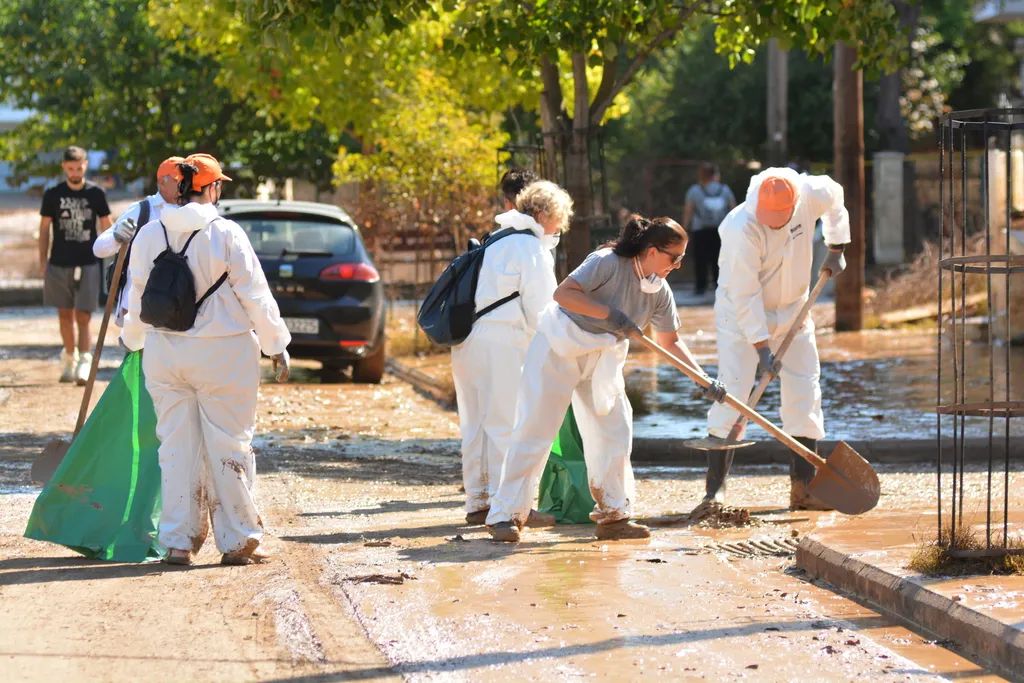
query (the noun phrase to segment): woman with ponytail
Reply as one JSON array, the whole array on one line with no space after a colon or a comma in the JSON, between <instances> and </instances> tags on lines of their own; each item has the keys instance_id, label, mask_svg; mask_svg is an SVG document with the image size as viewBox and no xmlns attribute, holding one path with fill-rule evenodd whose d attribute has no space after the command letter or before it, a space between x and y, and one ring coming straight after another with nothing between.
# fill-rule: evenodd
<instances>
[{"instance_id":1,"label":"woman with ponytail","mask_svg":"<svg viewBox=\"0 0 1024 683\"><path fill-rule=\"evenodd\" d=\"M220 218L216 207L226 176L215 157L194 153L177 166L182 176L177 207L166 207L159 218L141 229L135 238L129 266L131 285L121 342L131 351L145 347L143 369L156 412L162 499L158 541L168 550L167 562L187 565L203 541L204 500L210 501L216 545L222 554L221 564L246 564L266 557L260 550L263 528L252 494L256 467L251 444L255 427L261 351L272 358L279 382L287 380L289 334L246 233L235 222ZM163 301L155 293L166 295L167 280L156 276L158 260L164 276L173 258L169 252L185 258L197 293L192 327L162 325L142 301Z\"/></svg>"},{"instance_id":2,"label":"woman with ponytail","mask_svg":"<svg viewBox=\"0 0 1024 683\"><path fill-rule=\"evenodd\" d=\"M517 399L517 418L499 488L492 500L486 523L494 540L516 542L527 519L552 444L570 403L582 438L591 492L596 503L590 518L597 523L597 539L649 538L649 528L630 521L636 494L630 460L632 441L632 410L625 394L623 372L630 337L641 333L640 328L653 324L656 341L690 366L701 369L677 333L680 323L671 289L664 278L681 264L687 245L687 232L671 218L646 219L634 214L628 221L617 240L593 253L555 289L554 300L539 317L538 332L528 349ZM722 400L725 388L716 381L705 393L706 398Z\"/></svg>"}]
</instances>

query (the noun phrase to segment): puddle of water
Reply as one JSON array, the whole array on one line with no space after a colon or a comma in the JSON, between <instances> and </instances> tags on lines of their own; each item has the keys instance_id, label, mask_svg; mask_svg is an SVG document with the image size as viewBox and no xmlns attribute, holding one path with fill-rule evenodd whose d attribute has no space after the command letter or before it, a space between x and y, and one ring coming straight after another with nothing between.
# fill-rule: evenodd
<instances>
[{"instance_id":1,"label":"puddle of water","mask_svg":"<svg viewBox=\"0 0 1024 683\"><path fill-rule=\"evenodd\" d=\"M904 338L862 333L849 335L827 335L821 341L823 408L828 438L850 440L908 438L934 438L936 431L936 360L934 335L908 335ZM707 401L692 398L696 386L678 370L653 358L631 359L626 370L629 384L645 390L654 412L633 418L637 437L687 437L706 433ZM977 344L967 346L967 401L988 401L989 355L987 345ZM1024 348L1011 349L1010 401L1024 400ZM781 386L777 379L769 386L757 409L777 423ZM1006 400L1005 350L999 348L995 354L995 392L997 401ZM988 418L969 418L965 427L966 437L988 436ZM952 401L954 388L951 369L943 388L943 403ZM1024 420L1010 420L1010 437L1024 437ZM748 426L748 439L770 439L769 435L756 425ZM995 420L995 438L1004 438L1006 420ZM943 365L950 368L951 346L944 349ZM717 365L705 365L711 376L717 375ZM944 429L952 429L951 418L946 417Z\"/></svg>"}]
</instances>

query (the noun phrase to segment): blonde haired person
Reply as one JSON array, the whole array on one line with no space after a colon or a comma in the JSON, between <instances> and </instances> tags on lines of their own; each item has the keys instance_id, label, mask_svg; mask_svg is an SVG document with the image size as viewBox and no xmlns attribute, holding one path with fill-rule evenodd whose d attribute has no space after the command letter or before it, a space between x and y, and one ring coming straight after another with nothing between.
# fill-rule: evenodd
<instances>
[{"instance_id":1,"label":"blonde haired person","mask_svg":"<svg viewBox=\"0 0 1024 683\"><path fill-rule=\"evenodd\" d=\"M237 223L219 217L216 206L226 177L218 161L208 154L193 154L177 167L182 174L178 206L164 208L160 219L140 228L134 240L129 268L132 283L121 341L132 352L145 346L143 368L156 413L162 500L158 541L168 550L167 563L189 564L204 535L204 498L210 502L216 546L223 553L221 564L247 564L265 557L259 549L264 530L253 496L255 461L251 445L256 423L260 351L272 357L280 381L287 379L289 334L248 237ZM147 288L155 262L168 249L185 256L201 299L193 326L186 330L173 330L144 323Z\"/></svg>"},{"instance_id":2,"label":"blonde haired person","mask_svg":"<svg viewBox=\"0 0 1024 683\"><path fill-rule=\"evenodd\" d=\"M490 500L497 488L515 420L516 394L527 349L536 332L540 313L552 300L556 285L553 253L561 233L567 231L572 213L572 200L564 190L549 181L533 181L533 173L512 170L502 180L507 210L495 218L501 229L494 235L507 231L517 231L486 247L475 294L476 311L484 314L474 323L469 337L452 350L452 364L462 439L463 475L466 498L466 521L470 524L483 524L490 508ZM554 517L532 511L529 522L533 526L554 525Z\"/></svg>"}]
</instances>

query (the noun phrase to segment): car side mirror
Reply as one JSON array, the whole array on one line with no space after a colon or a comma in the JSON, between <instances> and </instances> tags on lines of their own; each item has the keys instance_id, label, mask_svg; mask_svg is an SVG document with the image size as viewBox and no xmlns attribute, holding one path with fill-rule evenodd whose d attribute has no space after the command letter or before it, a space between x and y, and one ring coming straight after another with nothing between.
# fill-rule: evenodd
<instances>
[{"instance_id":1,"label":"car side mirror","mask_svg":"<svg viewBox=\"0 0 1024 683\"><path fill-rule=\"evenodd\" d=\"M481 246L481 241L475 238L470 238L468 241L468 250L472 250L477 248Z\"/></svg>"}]
</instances>

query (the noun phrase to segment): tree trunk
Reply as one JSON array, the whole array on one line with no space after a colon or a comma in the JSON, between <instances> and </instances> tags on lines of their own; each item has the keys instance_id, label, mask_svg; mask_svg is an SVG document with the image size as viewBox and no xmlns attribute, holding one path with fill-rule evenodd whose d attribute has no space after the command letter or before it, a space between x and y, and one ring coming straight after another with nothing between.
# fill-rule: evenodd
<instances>
[{"instance_id":1,"label":"tree trunk","mask_svg":"<svg viewBox=\"0 0 1024 683\"><path fill-rule=\"evenodd\" d=\"M590 139L589 131L576 129L572 133L566 154L565 165L565 188L573 200L575 214L570 231L567 235L567 265L570 272L582 263L591 250L591 228L594 220L593 211L593 198L591 190Z\"/></svg>"},{"instance_id":2,"label":"tree trunk","mask_svg":"<svg viewBox=\"0 0 1024 683\"><path fill-rule=\"evenodd\" d=\"M849 215L851 240L846 250L847 268L836 279L836 331L860 330L863 326L863 296L865 256L863 94L862 72L852 70L857 58L857 48L840 42L834 48L834 140L835 178L844 188L845 202Z\"/></svg>"}]
</instances>

